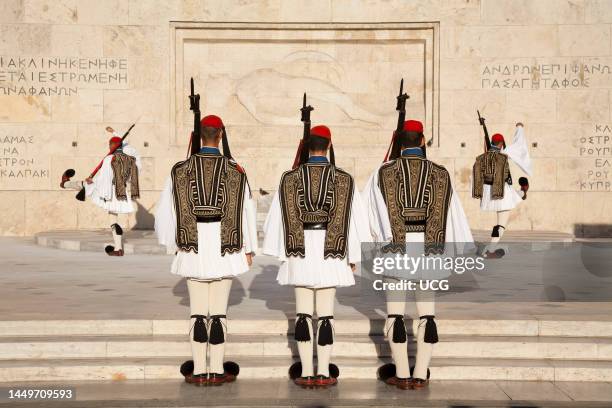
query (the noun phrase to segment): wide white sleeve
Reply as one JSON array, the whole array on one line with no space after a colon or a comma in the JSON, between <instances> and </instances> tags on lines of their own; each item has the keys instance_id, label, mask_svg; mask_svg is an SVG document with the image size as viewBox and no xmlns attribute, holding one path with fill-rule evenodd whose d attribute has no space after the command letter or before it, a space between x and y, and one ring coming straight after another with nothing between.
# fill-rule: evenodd
<instances>
[{"instance_id":1,"label":"wide white sleeve","mask_svg":"<svg viewBox=\"0 0 612 408\"><path fill-rule=\"evenodd\" d=\"M446 243L452 243L455 248L447 248L447 251L451 250L456 255L464 253L475 249L473 236L465 213L458 195L453 191L451 196L451 200L449 205L446 226Z\"/></svg>"},{"instance_id":2,"label":"wide white sleeve","mask_svg":"<svg viewBox=\"0 0 612 408\"><path fill-rule=\"evenodd\" d=\"M137 150L131 145L126 143L124 143L122 149L124 153L135 158L135 162L137 167L139 171L142 169L141 161L141 157Z\"/></svg>"},{"instance_id":3,"label":"wide white sleeve","mask_svg":"<svg viewBox=\"0 0 612 408\"><path fill-rule=\"evenodd\" d=\"M92 179L92 184L84 183L87 196L95 197L102 200L109 201L113 198L113 172L111 163L114 156L110 155L104 158L102 165L96 174Z\"/></svg>"},{"instance_id":4,"label":"wide white sleeve","mask_svg":"<svg viewBox=\"0 0 612 408\"><path fill-rule=\"evenodd\" d=\"M281 259L285 259L285 251L284 234L282 218L282 213L280 205L279 193L278 190L275 194L273 199L263 227L264 234L263 253L267 255L275 256Z\"/></svg>"},{"instance_id":5,"label":"wide white sleeve","mask_svg":"<svg viewBox=\"0 0 612 408\"><path fill-rule=\"evenodd\" d=\"M371 239L375 242L384 242L392 240L392 232L387 208L383 197L378 185L378 169L370 177L362 194L363 203L365 208L366 218L369 228Z\"/></svg>"},{"instance_id":6,"label":"wide white sleeve","mask_svg":"<svg viewBox=\"0 0 612 408\"><path fill-rule=\"evenodd\" d=\"M515 132L512 144L501 151L506 154L507 154L509 158L521 168L527 175L532 176L532 162L529 151L524 129L522 126L517 126Z\"/></svg>"},{"instance_id":7,"label":"wide white sleeve","mask_svg":"<svg viewBox=\"0 0 612 408\"><path fill-rule=\"evenodd\" d=\"M243 210L242 231L245 249L246 253L258 253L257 221L256 206L249 189L248 184L245 184L243 204Z\"/></svg>"},{"instance_id":8,"label":"wide white sleeve","mask_svg":"<svg viewBox=\"0 0 612 408\"><path fill-rule=\"evenodd\" d=\"M351 210L349 227L348 248L348 259L349 263L356 263L361 262L361 243L371 241L371 235L369 230L367 213L360 194L355 185L351 205Z\"/></svg>"},{"instance_id":9,"label":"wide white sleeve","mask_svg":"<svg viewBox=\"0 0 612 408\"><path fill-rule=\"evenodd\" d=\"M158 201L155 216L155 231L159 244L167 247L168 252L172 252L176 251L176 217L173 200L172 187L172 181L169 176Z\"/></svg>"}]
</instances>

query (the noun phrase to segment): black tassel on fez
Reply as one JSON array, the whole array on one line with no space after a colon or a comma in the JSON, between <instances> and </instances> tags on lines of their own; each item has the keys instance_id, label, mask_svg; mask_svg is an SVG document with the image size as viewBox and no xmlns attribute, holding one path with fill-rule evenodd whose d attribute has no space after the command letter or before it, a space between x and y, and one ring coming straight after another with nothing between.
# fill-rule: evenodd
<instances>
[{"instance_id":1,"label":"black tassel on fez","mask_svg":"<svg viewBox=\"0 0 612 408\"><path fill-rule=\"evenodd\" d=\"M212 315L211 318L212 320L210 330L210 335L209 344L214 345L221 344L225 342L224 335L223 326L220 318L226 318L226 315Z\"/></svg>"},{"instance_id":2,"label":"black tassel on fez","mask_svg":"<svg viewBox=\"0 0 612 408\"><path fill-rule=\"evenodd\" d=\"M312 319L312 316L308 314L298 313L295 328L295 341L310 341L311 339L308 321L308 319Z\"/></svg>"},{"instance_id":3,"label":"black tassel on fez","mask_svg":"<svg viewBox=\"0 0 612 408\"><path fill-rule=\"evenodd\" d=\"M208 337L206 327L204 320L207 317L203 315L192 315L191 318L195 318L196 320L193 327L193 341L201 343L205 343L208 341Z\"/></svg>"},{"instance_id":4,"label":"black tassel on fez","mask_svg":"<svg viewBox=\"0 0 612 408\"><path fill-rule=\"evenodd\" d=\"M420 316L420 319L425 319L427 320L425 328L424 341L428 343L434 344L438 342L437 326L434 320L435 316L431 315Z\"/></svg>"},{"instance_id":5,"label":"black tassel on fez","mask_svg":"<svg viewBox=\"0 0 612 408\"><path fill-rule=\"evenodd\" d=\"M393 337L392 339L393 343L405 343L407 340L407 334L405 325L403 320L404 316L402 315L388 315L388 318L394 318L393 329Z\"/></svg>"},{"instance_id":6,"label":"black tassel on fez","mask_svg":"<svg viewBox=\"0 0 612 408\"><path fill-rule=\"evenodd\" d=\"M318 345L320 346L333 345L333 328L330 320L333 319L333 316L325 316L318 319L322 322L321 323L318 330Z\"/></svg>"}]
</instances>

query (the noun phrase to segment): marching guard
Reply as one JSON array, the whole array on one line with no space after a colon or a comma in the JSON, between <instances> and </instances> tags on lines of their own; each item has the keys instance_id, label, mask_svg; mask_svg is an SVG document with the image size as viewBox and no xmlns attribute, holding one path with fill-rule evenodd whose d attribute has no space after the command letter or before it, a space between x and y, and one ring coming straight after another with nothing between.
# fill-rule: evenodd
<instances>
[{"instance_id":1,"label":"marching guard","mask_svg":"<svg viewBox=\"0 0 612 408\"><path fill-rule=\"evenodd\" d=\"M109 153L85 180L71 181L75 174L74 169L68 169L63 173L60 187L79 191L76 198L83 202L87 196L94 204L108 212L110 220L113 240L113 245L106 245L105 252L110 256L124 256L123 241L123 228L127 223L127 215L135 211L133 200L139 198L140 191L139 186L139 172L141 168L140 156L134 147L128 144L125 139L134 125L132 125L123 137L118 136L110 126L105 129L113 135L109 140Z\"/></svg>"},{"instance_id":2,"label":"marching guard","mask_svg":"<svg viewBox=\"0 0 612 408\"><path fill-rule=\"evenodd\" d=\"M321 125L310 128L310 106L306 106L306 95L302 111L302 120L304 124L304 134L296 155L293 169L283 174L264 225L264 253L278 258L282 262L276 279L280 285L291 285L295 287L296 309L295 337L301 362L291 366L290 375L296 384L306 388L336 385L339 373L338 368L330 362L334 340L334 307L336 288L355 285L353 273L361 257L361 243L368 233L364 225L366 216L352 176L335 165L331 131L327 126ZM313 361L313 344L316 340L317 361L316 376ZM313 326L313 316L316 311L317 323Z\"/></svg>"},{"instance_id":3,"label":"marching guard","mask_svg":"<svg viewBox=\"0 0 612 408\"><path fill-rule=\"evenodd\" d=\"M485 152L477 157L473 166L472 183L472 197L480 200L480 210L496 213L496 224L492 229L490 242L482 251L484 258L502 258L506 252L501 248L496 248L504 233L507 228L511 212L521 201L526 199L529 186L528 179L524 177L519 178L520 193L512 187L513 182L509 166L510 159L517 164L527 175L531 176L532 166L524 130L523 123L517 123L512 145L506 146L504 136L498 133L494 134L490 140L484 118L479 116L479 121L484 130L485 144Z\"/></svg>"},{"instance_id":4,"label":"marching guard","mask_svg":"<svg viewBox=\"0 0 612 408\"><path fill-rule=\"evenodd\" d=\"M383 252L401 252L414 256L433 256L444 253L458 254L474 243L468 222L458 197L454 194L449 173L445 168L427 159L422 123L415 120L405 121L405 100L409 97L402 93L401 86L397 109L399 113L398 124L384 162L371 176L363 192L364 201L368 215L371 235L374 242L387 243L383 248ZM384 331L389 343L394 363L382 366L379 370L379 378L388 384L405 390L427 387L433 346L438 340L435 318L435 297L433 291L420 289L418 284L414 294L419 318L418 329L416 336L417 346L416 365L412 371L409 366L407 333L404 321L406 310L406 291L387 291L387 316ZM399 270L386 270L383 274L385 281L440 279L446 271L423 271L414 274Z\"/></svg>"}]
</instances>

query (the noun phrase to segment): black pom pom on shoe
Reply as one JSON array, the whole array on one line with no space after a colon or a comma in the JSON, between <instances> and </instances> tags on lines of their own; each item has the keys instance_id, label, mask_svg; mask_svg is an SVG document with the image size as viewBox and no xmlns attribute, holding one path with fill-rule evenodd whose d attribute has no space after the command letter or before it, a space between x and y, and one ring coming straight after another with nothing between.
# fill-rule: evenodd
<instances>
[{"instance_id":1,"label":"black pom pom on shoe","mask_svg":"<svg viewBox=\"0 0 612 408\"><path fill-rule=\"evenodd\" d=\"M180 373L185 377L189 375L193 374L194 368L194 364L193 360L188 360L183 363L180 367Z\"/></svg>"},{"instance_id":2,"label":"black pom pom on shoe","mask_svg":"<svg viewBox=\"0 0 612 408\"><path fill-rule=\"evenodd\" d=\"M338 366L332 363L330 363L329 366L329 374L331 378L338 378L339 376L339 370Z\"/></svg>"},{"instance_id":3,"label":"black pom pom on shoe","mask_svg":"<svg viewBox=\"0 0 612 408\"><path fill-rule=\"evenodd\" d=\"M302 366L301 362L295 362L290 366L289 371L289 377L291 380L295 380L297 378L301 377L302 371Z\"/></svg>"},{"instance_id":4,"label":"black pom pom on shoe","mask_svg":"<svg viewBox=\"0 0 612 408\"><path fill-rule=\"evenodd\" d=\"M395 364L391 363L389 363L379 367L379 368L377 372L378 379L384 381L396 375L396 368Z\"/></svg>"},{"instance_id":5,"label":"black pom pom on shoe","mask_svg":"<svg viewBox=\"0 0 612 408\"><path fill-rule=\"evenodd\" d=\"M237 377L240 371L240 367L237 363L230 361L228 361L223 363L224 371L225 374L229 374L235 376L233 377Z\"/></svg>"},{"instance_id":6,"label":"black pom pom on shoe","mask_svg":"<svg viewBox=\"0 0 612 408\"><path fill-rule=\"evenodd\" d=\"M109 254L115 250L114 246L110 245L107 245L104 249L107 254Z\"/></svg>"}]
</instances>

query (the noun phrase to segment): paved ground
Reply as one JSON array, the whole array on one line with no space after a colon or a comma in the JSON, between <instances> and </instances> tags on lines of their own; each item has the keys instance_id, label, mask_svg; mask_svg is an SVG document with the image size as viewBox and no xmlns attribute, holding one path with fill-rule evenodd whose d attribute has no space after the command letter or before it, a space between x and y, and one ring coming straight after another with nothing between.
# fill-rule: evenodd
<instances>
[{"instance_id":1,"label":"paved ground","mask_svg":"<svg viewBox=\"0 0 612 408\"><path fill-rule=\"evenodd\" d=\"M45 403L44 407L82 407L113 406L131 407L184 406L244 406L248 407L263 406L321 407L334 406L382 406L489 407L608 407L612 398L612 383L572 383L485 381L442 381L432 382L428 390L402 391L379 382L359 380L341 381L337 387L318 390L303 390L284 380L239 380L235 383L220 387L195 387L179 381L133 381L98 383L81 382L63 386L72 386L76 391L76 400L71 402ZM42 403L19 403L0 399L0 406L28 406ZM43 388L53 384L42 383L30 386ZM13 386L8 383L5 388Z\"/></svg>"},{"instance_id":2,"label":"paved ground","mask_svg":"<svg viewBox=\"0 0 612 408\"><path fill-rule=\"evenodd\" d=\"M47 319L183 319L188 315L186 281L169 273L171 255L132 255L121 258L108 257L102 252L75 252L41 247L34 244L33 240L0 237L0 275L3 284L0 288L0 320ZM612 320L612 303L502 302L503 296L497 302L484 304L466 301L450 301L443 297L437 304L437 315L446 319L523 319L527 318L565 320ZM256 260L252 270L235 281L230 298L230 316L242 319L276 319L294 317L294 302L292 288L278 286L275 281L278 263L270 257L260 256ZM356 287L339 289L335 314L339 318L368 318L384 316L384 299L379 296L366 296L360 286L360 278ZM510 267L511 272L504 275L510 281L520 274L532 275L533 271Z\"/></svg>"}]
</instances>

